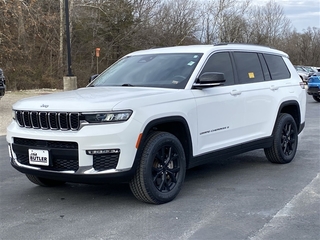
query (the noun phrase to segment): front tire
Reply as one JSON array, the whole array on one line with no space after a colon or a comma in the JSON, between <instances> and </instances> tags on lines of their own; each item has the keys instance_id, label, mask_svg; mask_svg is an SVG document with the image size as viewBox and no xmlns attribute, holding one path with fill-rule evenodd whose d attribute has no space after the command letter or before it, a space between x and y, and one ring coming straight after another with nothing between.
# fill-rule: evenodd
<instances>
[{"instance_id":1,"label":"front tire","mask_svg":"<svg viewBox=\"0 0 320 240\"><path fill-rule=\"evenodd\" d=\"M320 96L313 95L313 99L318 102L320 102Z\"/></svg>"},{"instance_id":2,"label":"front tire","mask_svg":"<svg viewBox=\"0 0 320 240\"><path fill-rule=\"evenodd\" d=\"M63 185L66 183L63 181L59 181L50 179L42 178L33 175L27 174L26 173L26 177L33 183L40 186L47 187L51 187Z\"/></svg>"},{"instance_id":3,"label":"front tire","mask_svg":"<svg viewBox=\"0 0 320 240\"><path fill-rule=\"evenodd\" d=\"M155 132L149 136L143 149L142 154L138 168L133 178L130 183L130 189L136 198L144 202L156 204L163 204L172 201L177 196L180 191L185 178L186 166L186 161L183 147L178 139L172 134L165 132Z\"/></svg>"},{"instance_id":4,"label":"front tire","mask_svg":"<svg viewBox=\"0 0 320 240\"><path fill-rule=\"evenodd\" d=\"M265 148L264 151L267 158L270 162L275 163L285 164L291 162L295 156L298 144L298 132L296 124L293 118L290 114L285 113L281 113L278 118L275 125L274 131L273 142L271 148Z\"/></svg>"}]
</instances>

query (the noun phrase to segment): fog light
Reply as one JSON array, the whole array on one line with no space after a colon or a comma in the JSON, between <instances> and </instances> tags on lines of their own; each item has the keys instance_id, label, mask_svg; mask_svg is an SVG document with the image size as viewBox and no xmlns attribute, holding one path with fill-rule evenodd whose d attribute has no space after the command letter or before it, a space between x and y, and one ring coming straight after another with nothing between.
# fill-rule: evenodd
<instances>
[{"instance_id":1,"label":"fog light","mask_svg":"<svg viewBox=\"0 0 320 240\"><path fill-rule=\"evenodd\" d=\"M92 155L107 154L118 154L120 153L120 149L101 149L99 150L86 150L86 154L88 155Z\"/></svg>"}]
</instances>

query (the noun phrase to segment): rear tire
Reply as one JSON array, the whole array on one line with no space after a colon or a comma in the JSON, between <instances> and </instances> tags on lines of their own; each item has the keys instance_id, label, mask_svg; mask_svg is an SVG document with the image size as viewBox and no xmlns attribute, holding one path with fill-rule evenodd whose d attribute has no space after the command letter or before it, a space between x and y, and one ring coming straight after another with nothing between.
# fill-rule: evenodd
<instances>
[{"instance_id":1,"label":"rear tire","mask_svg":"<svg viewBox=\"0 0 320 240\"><path fill-rule=\"evenodd\" d=\"M47 187L51 187L63 185L66 183L63 181L59 181L50 179L42 178L33 175L27 174L26 173L26 177L33 183L40 186Z\"/></svg>"},{"instance_id":2,"label":"rear tire","mask_svg":"<svg viewBox=\"0 0 320 240\"><path fill-rule=\"evenodd\" d=\"M313 95L313 99L318 102L320 102L320 96Z\"/></svg>"},{"instance_id":3,"label":"rear tire","mask_svg":"<svg viewBox=\"0 0 320 240\"><path fill-rule=\"evenodd\" d=\"M177 196L180 191L185 178L186 166L186 161L183 147L178 139L172 134L165 132L155 132L149 136L143 149L142 154L138 168L134 176L129 185L132 192L137 199L147 203L160 204L166 203L172 201Z\"/></svg>"},{"instance_id":4,"label":"rear tire","mask_svg":"<svg viewBox=\"0 0 320 240\"><path fill-rule=\"evenodd\" d=\"M267 158L270 162L275 163L285 164L291 162L295 156L298 144L298 133L296 124L293 118L290 114L285 113L281 113L278 118L274 127L273 140L272 146L269 148L265 148L264 151Z\"/></svg>"}]
</instances>

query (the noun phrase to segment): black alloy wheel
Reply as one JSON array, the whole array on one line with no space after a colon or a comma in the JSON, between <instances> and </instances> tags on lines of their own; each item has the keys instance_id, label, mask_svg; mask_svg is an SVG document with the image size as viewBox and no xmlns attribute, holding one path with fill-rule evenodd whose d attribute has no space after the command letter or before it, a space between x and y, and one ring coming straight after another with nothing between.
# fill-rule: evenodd
<instances>
[{"instance_id":1,"label":"black alloy wheel","mask_svg":"<svg viewBox=\"0 0 320 240\"><path fill-rule=\"evenodd\" d=\"M264 149L265 154L269 161L273 163L281 163L283 164L291 162L295 156L298 144L298 132L296 124L293 118L290 114L285 113L281 113L278 118L275 125L273 135L273 142L271 147Z\"/></svg>"},{"instance_id":2,"label":"black alloy wheel","mask_svg":"<svg viewBox=\"0 0 320 240\"><path fill-rule=\"evenodd\" d=\"M287 123L283 126L282 133L281 144L282 150L284 155L289 156L290 156L295 149L296 145L295 136L296 133L294 132L292 123Z\"/></svg>"},{"instance_id":3,"label":"black alloy wheel","mask_svg":"<svg viewBox=\"0 0 320 240\"><path fill-rule=\"evenodd\" d=\"M177 196L180 191L185 178L186 164L184 150L179 140L172 134L165 132L154 132L149 137L144 147L140 162L140 164L134 177L130 183L131 190L137 199L148 203L159 204L165 203L173 200Z\"/></svg>"}]
</instances>

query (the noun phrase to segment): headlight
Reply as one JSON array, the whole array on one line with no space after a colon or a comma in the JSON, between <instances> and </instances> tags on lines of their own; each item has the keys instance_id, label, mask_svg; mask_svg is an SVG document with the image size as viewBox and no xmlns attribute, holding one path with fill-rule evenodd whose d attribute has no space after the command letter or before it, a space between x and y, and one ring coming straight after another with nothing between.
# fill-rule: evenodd
<instances>
[{"instance_id":1,"label":"headlight","mask_svg":"<svg viewBox=\"0 0 320 240\"><path fill-rule=\"evenodd\" d=\"M122 122L127 121L130 117L132 113L132 111L131 110L127 110L125 111L106 112L90 113L83 113L84 118L87 122L92 123L105 123L118 122Z\"/></svg>"}]
</instances>

